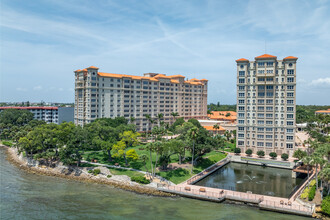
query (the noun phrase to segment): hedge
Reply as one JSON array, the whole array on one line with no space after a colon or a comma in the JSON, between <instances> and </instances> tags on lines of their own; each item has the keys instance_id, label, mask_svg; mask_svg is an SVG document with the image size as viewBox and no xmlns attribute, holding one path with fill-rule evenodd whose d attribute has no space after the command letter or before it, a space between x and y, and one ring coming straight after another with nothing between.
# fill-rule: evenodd
<instances>
[{"instance_id":1,"label":"hedge","mask_svg":"<svg viewBox=\"0 0 330 220\"><path fill-rule=\"evenodd\" d=\"M330 195L328 196L326 196L322 201L321 205L321 209L324 214L326 214L330 216Z\"/></svg>"},{"instance_id":2,"label":"hedge","mask_svg":"<svg viewBox=\"0 0 330 220\"><path fill-rule=\"evenodd\" d=\"M144 184L148 184L151 182L143 176L133 176L132 178L131 176L131 181L132 181Z\"/></svg>"},{"instance_id":3,"label":"hedge","mask_svg":"<svg viewBox=\"0 0 330 220\"><path fill-rule=\"evenodd\" d=\"M314 185L309 192L308 196L308 200L311 201L314 199L316 191L316 185Z\"/></svg>"}]
</instances>

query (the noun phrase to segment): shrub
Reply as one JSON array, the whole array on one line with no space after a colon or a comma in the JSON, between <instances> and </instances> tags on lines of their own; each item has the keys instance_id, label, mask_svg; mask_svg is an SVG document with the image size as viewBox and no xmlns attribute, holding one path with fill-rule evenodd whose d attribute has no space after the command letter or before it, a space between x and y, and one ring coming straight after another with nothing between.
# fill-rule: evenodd
<instances>
[{"instance_id":1,"label":"shrub","mask_svg":"<svg viewBox=\"0 0 330 220\"><path fill-rule=\"evenodd\" d=\"M327 196L322 200L321 207L323 213L329 215L330 215L330 195L328 196Z\"/></svg>"},{"instance_id":2,"label":"shrub","mask_svg":"<svg viewBox=\"0 0 330 220\"><path fill-rule=\"evenodd\" d=\"M132 178L131 176L131 181L137 182L143 184L149 184L150 182L151 181L147 179L143 176L133 176Z\"/></svg>"},{"instance_id":3,"label":"shrub","mask_svg":"<svg viewBox=\"0 0 330 220\"><path fill-rule=\"evenodd\" d=\"M310 190L308 196L308 200L311 201L314 199L316 191L316 185L314 185Z\"/></svg>"},{"instance_id":4,"label":"shrub","mask_svg":"<svg viewBox=\"0 0 330 220\"><path fill-rule=\"evenodd\" d=\"M12 147L13 145L13 143L9 141L3 141L2 144L8 147Z\"/></svg>"},{"instance_id":5,"label":"shrub","mask_svg":"<svg viewBox=\"0 0 330 220\"><path fill-rule=\"evenodd\" d=\"M111 175L107 175L107 178L111 178L113 176Z\"/></svg>"},{"instance_id":6,"label":"shrub","mask_svg":"<svg viewBox=\"0 0 330 220\"><path fill-rule=\"evenodd\" d=\"M274 152L272 152L268 155L273 159L275 159L277 156L278 155Z\"/></svg>"},{"instance_id":7,"label":"shrub","mask_svg":"<svg viewBox=\"0 0 330 220\"><path fill-rule=\"evenodd\" d=\"M234 143L234 139L231 139L230 142L233 143Z\"/></svg>"},{"instance_id":8,"label":"shrub","mask_svg":"<svg viewBox=\"0 0 330 220\"><path fill-rule=\"evenodd\" d=\"M281 158L286 161L288 158L289 157L288 154L284 153L281 155Z\"/></svg>"},{"instance_id":9,"label":"shrub","mask_svg":"<svg viewBox=\"0 0 330 220\"><path fill-rule=\"evenodd\" d=\"M251 149L248 149L244 152L249 156L251 156L252 152L253 153Z\"/></svg>"},{"instance_id":10,"label":"shrub","mask_svg":"<svg viewBox=\"0 0 330 220\"><path fill-rule=\"evenodd\" d=\"M261 150L260 149L257 153L258 156L261 157L265 156L265 152Z\"/></svg>"},{"instance_id":11,"label":"shrub","mask_svg":"<svg viewBox=\"0 0 330 220\"><path fill-rule=\"evenodd\" d=\"M235 148L234 151L235 154L240 154L241 153L241 149L239 148Z\"/></svg>"},{"instance_id":12,"label":"shrub","mask_svg":"<svg viewBox=\"0 0 330 220\"><path fill-rule=\"evenodd\" d=\"M94 175L95 176L96 176L101 173L100 169L92 169L94 170L89 170L88 173L90 173Z\"/></svg>"}]
</instances>

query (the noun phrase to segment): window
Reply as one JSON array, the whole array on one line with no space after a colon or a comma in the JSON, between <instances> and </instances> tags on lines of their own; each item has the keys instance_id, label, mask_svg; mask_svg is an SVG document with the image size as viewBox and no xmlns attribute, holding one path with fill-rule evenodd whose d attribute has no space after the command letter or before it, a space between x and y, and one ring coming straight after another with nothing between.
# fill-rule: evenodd
<instances>
[{"instance_id":1,"label":"window","mask_svg":"<svg viewBox=\"0 0 330 220\"><path fill-rule=\"evenodd\" d=\"M261 81L265 81L265 78L261 77L258 78L259 83Z\"/></svg>"},{"instance_id":2,"label":"window","mask_svg":"<svg viewBox=\"0 0 330 220\"><path fill-rule=\"evenodd\" d=\"M273 102L273 100L271 99L267 99L266 102L268 104L272 104Z\"/></svg>"},{"instance_id":3,"label":"window","mask_svg":"<svg viewBox=\"0 0 330 220\"><path fill-rule=\"evenodd\" d=\"M273 92L267 92L267 97L273 97Z\"/></svg>"},{"instance_id":4,"label":"window","mask_svg":"<svg viewBox=\"0 0 330 220\"><path fill-rule=\"evenodd\" d=\"M294 93L290 93L292 92L288 93L287 92L287 97L293 97L294 95Z\"/></svg>"},{"instance_id":5,"label":"window","mask_svg":"<svg viewBox=\"0 0 330 220\"><path fill-rule=\"evenodd\" d=\"M273 86L272 85L268 85L267 84L266 89L273 89Z\"/></svg>"},{"instance_id":6,"label":"window","mask_svg":"<svg viewBox=\"0 0 330 220\"><path fill-rule=\"evenodd\" d=\"M245 100L239 100L239 104L244 104L245 102Z\"/></svg>"},{"instance_id":7,"label":"window","mask_svg":"<svg viewBox=\"0 0 330 220\"><path fill-rule=\"evenodd\" d=\"M294 111L294 107L287 107L287 111Z\"/></svg>"},{"instance_id":8,"label":"window","mask_svg":"<svg viewBox=\"0 0 330 220\"><path fill-rule=\"evenodd\" d=\"M245 145L244 144L244 141L238 141L238 145L241 146Z\"/></svg>"},{"instance_id":9,"label":"window","mask_svg":"<svg viewBox=\"0 0 330 220\"><path fill-rule=\"evenodd\" d=\"M294 78L292 77L288 77L287 80L287 82L294 82Z\"/></svg>"},{"instance_id":10,"label":"window","mask_svg":"<svg viewBox=\"0 0 330 220\"><path fill-rule=\"evenodd\" d=\"M264 121L258 120L257 123L260 124L264 124Z\"/></svg>"},{"instance_id":11,"label":"window","mask_svg":"<svg viewBox=\"0 0 330 220\"><path fill-rule=\"evenodd\" d=\"M245 93L239 93L239 97L244 97L245 95Z\"/></svg>"},{"instance_id":12,"label":"window","mask_svg":"<svg viewBox=\"0 0 330 220\"><path fill-rule=\"evenodd\" d=\"M266 111L272 111L273 109L273 107L266 107Z\"/></svg>"},{"instance_id":13,"label":"window","mask_svg":"<svg viewBox=\"0 0 330 220\"><path fill-rule=\"evenodd\" d=\"M263 92L259 92L258 95L260 97L264 97L265 95L265 93Z\"/></svg>"},{"instance_id":14,"label":"window","mask_svg":"<svg viewBox=\"0 0 330 220\"><path fill-rule=\"evenodd\" d=\"M262 99L258 99L258 104L264 104L264 100Z\"/></svg>"},{"instance_id":15,"label":"window","mask_svg":"<svg viewBox=\"0 0 330 220\"><path fill-rule=\"evenodd\" d=\"M287 100L287 104L294 104L294 100Z\"/></svg>"},{"instance_id":16,"label":"window","mask_svg":"<svg viewBox=\"0 0 330 220\"><path fill-rule=\"evenodd\" d=\"M239 83L245 83L245 79L239 79Z\"/></svg>"},{"instance_id":17,"label":"window","mask_svg":"<svg viewBox=\"0 0 330 220\"><path fill-rule=\"evenodd\" d=\"M264 116L264 114L260 113L258 113L258 117L263 118Z\"/></svg>"},{"instance_id":18,"label":"window","mask_svg":"<svg viewBox=\"0 0 330 220\"><path fill-rule=\"evenodd\" d=\"M264 107L258 106L258 111L264 111Z\"/></svg>"},{"instance_id":19,"label":"window","mask_svg":"<svg viewBox=\"0 0 330 220\"><path fill-rule=\"evenodd\" d=\"M238 124L244 124L244 120L238 120Z\"/></svg>"},{"instance_id":20,"label":"window","mask_svg":"<svg viewBox=\"0 0 330 220\"><path fill-rule=\"evenodd\" d=\"M287 118L292 119L293 119L293 114L287 114Z\"/></svg>"},{"instance_id":21,"label":"window","mask_svg":"<svg viewBox=\"0 0 330 220\"><path fill-rule=\"evenodd\" d=\"M274 136L271 135L266 135L266 139L270 139Z\"/></svg>"},{"instance_id":22,"label":"window","mask_svg":"<svg viewBox=\"0 0 330 220\"><path fill-rule=\"evenodd\" d=\"M239 132L240 131L244 131L244 127L238 127Z\"/></svg>"},{"instance_id":23,"label":"window","mask_svg":"<svg viewBox=\"0 0 330 220\"><path fill-rule=\"evenodd\" d=\"M238 113L238 117L243 118L244 117L244 113Z\"/></svg>"},{"instance_id":24,"label":"window","mask_svg":"<svg viewBox=\"0 0 330 220\"><path fill-rule=\"evenodd\" d=\"M258 62L258 66L261 67L265 66L265 62Z\"/></svg>"},{"instance_id":25,"label":"window","mask_svg":"<svg viewBox=\"0 0 330 220\"><path fill-rule=\"evenodd\" d=\"M245 76L245 71L239 71L239 76Z\"/></svg>"},{"instance_id":26,"label":"window","mask_svg":"<svg viewBox=\"0 0 330 220\"><path fill-rule=\"evenodd\" d=\"M245 109L245 107L243 106L239 106L239 111L244 111Z\"/></svg>"},{"instance_id":27,"label":"window","mask_svg":"<svg viewBox=\"0 0 330 220\"><path fill-rule=\"evenodd\" d=\"M273 114L266 114L267 119L268 118L272 118L273 116Z\"/></svg>"},{"instance_id":28,"label":"window","mask_svg":"<svg viewBox=\"0 0 330 220\"><path fill-rule=\"evenodd\" d=\"M259 147L263 147L264 145L264 143L262 142L257 142L257 146Z\"/></svg>"},{"instance_id":29,"label":"window","mask_svg":"<svg viewBox=\"0 0 330 220\"><path fill-rule=\"evenodd\" d=\"M293 140L293 136L287 136L287 140Z\"/></svg>"},{"instance_id":30,"label":"window","mask_svg":"<svg viewBox=\"0 0 330 220\"><path fill-rule=\"evenodd\" d=\"M293 121L287 121L287 125L293 125Z\"/></svg>"},{"instance_id":31,"label":"window","mask_svg":"<svg viewBox=\"0 0 330 220\"><path fill-rule=\"evenodd\" d=\"M273 131L273 128L266 128L266 131L269 132Z\"/></svg>"},{"instance_id":32,"label":"window","mask_svg":"<svg viewBox=\"0 0 330 220\"><path fill-rule=\"evenodd\" d=\"M272 147L272 143L266 142L266 147Z\"/></svg>"},{"instance_id":33,"label":"window","mask_svg":"<svg viewBox=\"0 0 330 220\"><path fill-rule=\"evenodd\" d=\"M290 75L294 75L294 70L293 69L289 69L288 71L287 69L287 74Z\"/></svg>"},{"instance_id":34,"label":"window","mask_svg":"<svg viewBox=\"0 0 330 220\"><path fill-rule=\"evenodd\" d=\"M294 88L294 86L292 85L288 85L287 88L289 90L293 90Z\"/></svg>"},{"instance_id":35,"label":"window","mask_svg":"<svg viewBox=\"0 0 330 220\"><path fill-rule=\"evenodd\" d=\"M259 85L258 88L258 90L264 90L265 88L265 86L261 85Z\"/></svg>"},{"instance_id":36,"label":"window","mask_svg":"<svg viewBox=\"0 0 330 220\"><path fill-rule=\"evenodd\" d=\"M259 139L263 139L264 137L264 135L257 135L258 140Z\"/></svg>"},{"instance_id":37,"label":"window","mask_svg":"<svg viewBox=\"0 0 330 220\"><path fill-rule=\"evenodd\" d=\"M273 73L273 70L267 70L267 73Z\"/></svg>"},{"instance_id":38,"label":"window","mask_svg":"<svg viewBox=\"0 0 330 220\"><path fill-rule=\"evenodd\" d=\"M286 148L291 149L293 148L293 144L291 144L287 143L286 146Z\"/></svg>"},{"instance_id":39,"label":"window","mask_svg":"<svg viewBox=\"0 0 330 220\"><path fill-rule=\"evenodd\" d=\"M244 138L244 134L242 134L238 133L238 137L240 138Z\"/></svg>"},{"instance_id":40,"label":"window","mask_svg":"<svg viewBox=\"0 0 330 220\"><path fill-rule=\"evenodd\" d=\"M265 79L267 80L265 81L273 81L273 77L269 77Z\"/></svg>"},{"instance_id":41,"label":"window","mask_svg":"<svg viewBox=\"0 0 330 220\"><path fill-rule=\"evenodd\" d=\"M267 66L273 66L273 62L266 62Z\"/></svg>"},{"instance_id":42,"label":"window","mask_svg":"<svg viewBox=\"0 0 330 220\"><path fill-rule=\"evenodd\" d=\"M264 130L264 128L262 128L258 127L257 130L259 132L263 132Z\"/></svg>"},{"instance_id":43,"label":"window","mask_svg":"<svg viewBox=\"0 0 330 220\"><path fill-rule=\"evenodd\" d=\"M239 90L245 90L245 86L239 86Z\"/></svg>"},{"instance_id":44,"label":"window","mask_svg":"<svg viewBox=\"0 0 330 220\"><path fill-rule=\"evenodd\" d=\"M273 124L273 121L266 121L266 124L270 125Z\"/></svg>"},{"instance_id":45,"label":"window","mask_svg":"<svg viewBox=\"0 0 330 220\"><path fill-rule=\"evenodd\" d=\"M293 129L287 129L287 133L293 133Z\"/></svg>"}]
</instances>

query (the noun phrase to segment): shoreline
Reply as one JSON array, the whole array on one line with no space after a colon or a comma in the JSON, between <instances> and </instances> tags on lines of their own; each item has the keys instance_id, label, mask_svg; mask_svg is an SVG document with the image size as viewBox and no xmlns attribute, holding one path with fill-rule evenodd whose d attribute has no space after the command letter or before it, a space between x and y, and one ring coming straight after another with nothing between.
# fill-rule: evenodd
<instances>
[{"instance_id":1,"label":"shoreline","mask_svg":"<svg viewBox=\"0 0 330 220\"><path fill-rule=\"evenodd\" d=\"M21 170L33 174L49 176L63 178L83 182L95 183L113 186L113 187L132 192L139 194L164 197L176 197L176 195L170 193L162 192L156 189L149 186L143 186L137 183L133 183L121 182L122 181L108 179L81 172L79 175L75 175L74 172L66 173L60 172L58 169L45 167L47 168L38 167L27 165L27 163L21 159L17 154L14 148L11 148L0 144L0 147L5 149L5 152L7 161ZM83 168L74 167L75 171L82 171ZM72 171L72 167L64 166L68 171Z\"/></svg>"}]
</instances>

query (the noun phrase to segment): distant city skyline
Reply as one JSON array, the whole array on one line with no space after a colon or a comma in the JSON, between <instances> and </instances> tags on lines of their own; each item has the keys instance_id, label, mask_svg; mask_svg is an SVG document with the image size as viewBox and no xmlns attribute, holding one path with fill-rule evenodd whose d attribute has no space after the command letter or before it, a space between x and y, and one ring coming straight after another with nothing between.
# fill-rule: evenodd
<instances>
[{"instance_id":1,"label":"distant city skyline","mask_svg":"<svg viewBox=\"0 0 330 220\"><path fill-rule=\"evenodd\" d=\"M274 55L281 59L287 56L298 56L297 81L297 105L315 104L324 105L329 104L330 84L330 71L328 67L330 52L330 2L325 0L313 1L197 1L162 1L62 1L53 0L47 1L39 1L2 0L0 10L0 31L1 35L0 56L0 102L18 102L22 101L39 102L74 102L74 71L82 66L97 66L102 71L124 74L141 75L148 72L163 73L169 75L181 74L189 78L204 78L209 80L208 103L236 104L236 75L235 60L241 58L252 60L257 56L265 53Z\"/></svg>"}]
</instances>

